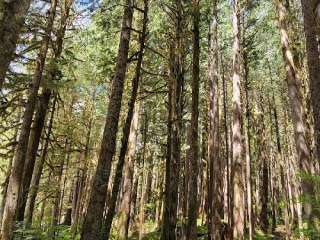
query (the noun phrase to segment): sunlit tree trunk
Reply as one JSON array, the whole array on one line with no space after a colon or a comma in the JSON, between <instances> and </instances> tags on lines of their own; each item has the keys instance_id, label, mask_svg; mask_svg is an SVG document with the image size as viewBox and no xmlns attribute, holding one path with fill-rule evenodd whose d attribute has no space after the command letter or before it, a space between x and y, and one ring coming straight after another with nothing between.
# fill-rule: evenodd
<instances>
[{"instance_id":1,"label":"sunlit tree trunk","mask_svg":"<svg viewBox=\"0 0 320 240\"><path fill-rule=\"evenodd\" d=\"M299 168L301 174L301 188L304 199L303 203L303 218L311 223L314 223L316 210L314 205L315 203L315 193L313 182L304 174L311 175L313 172L313 165L311 160L310 151L307 143L305 130L304 109L302 102L301 87L301 81L297 67L294 61L294 57L292 51L289 41L288 33L287 14L287 10L283 0L276 0L275 2L277 11L280 31L281 43L283 54L283 58L286 69L286 79L288 86L289 101L291 106L292 118L294 129L294 135Z\"/></svg>"},{"instance_id":2,"label":"sunlit tree trunk","mask_svg":"<svg viewBox=\"0 0 320 240\"><path fill-rule=\"evenodd\" d=\"M233 0L233 58L233 122L232 133L233 155L232 171L233 179L233 225L233 238L239 240L244 238L244 202L243 198L244 194L243 169L244 164L242 150L241 120L242 109L241 106L241 92L240 87L241 83L240 68L240 5L238 0Z\"/></svg>"},{"instance_id":3,"label":"sunlit tree trunk","mask_svg":"<svg viewBox=\"0 0 320 240\"><path fill-rule=\"evenodd\" d=\"M223 212L223 172L222 159L219 153L219 142L217 136L219 135L218 114L218 105L219 103L218 96L218 38L217 34L218 26L217 5L218 1L214 0L212 3L212 18L210 27L209 50L209 67L208 71L210 96L209 125L208 153L209 179L209 188L208 193L210 197L208 202L210 211L209 212L209 239L215 240L223 238L222 228Z\"/></svg>"},{"instance_id":4,"label":"sunlit tree trunk","mask_svg":"<svg viewBox=\"0 0 320 240\"><path fill-rule=\"evenodd\" d=\"M118 222L119 226L119 239L124 239L122 240L128 239L128 235L131 209L133 185L134 170L134 166L135 162L134 160L137 141L138 128L139 118L139 106L137 106L133 116L129 138L128 148L127 153L126 159L124 167L124 179L122 188L123 190L123 194L119 212L119 218Z\"/></svg>"}]
</instances>

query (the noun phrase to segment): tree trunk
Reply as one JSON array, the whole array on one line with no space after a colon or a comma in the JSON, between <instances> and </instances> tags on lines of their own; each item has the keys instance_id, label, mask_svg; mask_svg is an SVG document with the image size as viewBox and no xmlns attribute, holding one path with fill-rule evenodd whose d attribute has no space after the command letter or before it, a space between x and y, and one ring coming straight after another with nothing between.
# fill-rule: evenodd
<instances>
[{"instance_id":1,"label":"tree trunk","mask_svg":"<svg viewBox=\"0 0 320 240\"><path fill-rule=\"evenodd\" d=\"M52 0L49 15L39 54L37 58L35 72L32 81L32 86L29 91L28 98L24 114L17 147L10 177L9 182L2 224L1 235L2 233L2 240L11 240L13 233L17 210L21 184L23 179L23 170L25 162L30 132L34 110L36 103L38 91L41 81L50 40L51 38L51 33L56 12L57 0Z\"/></svg>"},{"instance_id":2,"label":"tree trunk","mask_svg":"<svg viewBox=\"0 0 320 240\"><path fill-rule=\"evenodd\" d=\"M315 224L316 218L315 195L315 191L313 183L309 178L313 171L313 166L308 145L306 139L304 113L304 108L302 103L301 86L301 81L298 69L295 63L291 47L289 41L287 20L287 10L282 0L276 0L276 7L278 15L279 24L283 57L285 64L287 76L286 79L288 86L289 101L291 106L292 117L294 128L294 133L298 160L301 173L301 188L304 199L303 202L303 218L311 224Z\"/></svg>"},{"instance_id":3,"label":"tree trunk","mask_svg":"<svg viewBox=\"0 0 320 240\"><path fill-rule=\"evenodd\" d=\"M26 204L30 185L35 162L39 144L40 144L40 140L45 120L46 114L49 104L51 93L50 89L43 93L40 97L39 102L39 106L36 113L32 130L31 131L28 147L25 166L24 169L21 188L21 192L18 209L17 218L18 221L23 221Z\"/></svg>"},{"instance_id":4,"label":"tree trunk","mask_svg":"<svg viewBox=\"0 0 320 240\"><path fill-rule=\"evenodd\" d=\"M209 151L208 155L209 165L209 188L208 193L210 197L208 201L210 211L209 212L209 239L215 240L223 238L222 237L223 202L223 180L221 159L218 154L218 146L217 137L219 129L218 124L218 38L217 33L218 23L217 0L213 0L212 5L212 18L210 27L209 50L209 68L208 72L209 76L210 100L209 125L209 134L208 147Z\"/></svg>"},{"instance_id":5,"label":"tree trunk","mask_svg":"<svg viewBox=\"0 0 320 240\"><path fill-rule=\"evenodd\" d=\"M21 188L21 192L18 209L17 218L18 221L23 221L26 204L27 200L33 171L35 163L36 157L45 120L46 117L50 99L52 94L52 90L48 86L48 82L50 85L55 78L56 78L58 69L56 67L49 75L49 79L47 79L41 96L40 95L39 106L36 112L34 122L31 131L28 146L24 168ZM54 61L58 61L61 56L63 48L63 42L65 34L67 22L69 15L70 10L73 0L66 0L66 4L62 11L62 15L60 23L60 28L58 31L57 38L56 43L57 41L57 51L55 52Z\"/></svg>"},{"instance_id":6,"label":"tree trunk","mask_svg":"<svg viewBox=\"0 0 320 240\"><path fill-rule=\"evenodd\" d=\"M2 196L0 208L0 229L1 227L2 220L3 214L3 210L4 212L6 198L9 181L10 176L11 174L12 164L14 156L14 153L16 148L16 144L13 144L12 147L12 155L7 166L7 170L5 175L5 179L3 183L2 184ZM16 128L14 134L13 141L16 142L17 140L19 128ZM22 113L20 108L17 115L17 122L20 122Z\"/></svg>"},{"instance_id":7,"label":"tree trunk","mask_svg":"<svg viewBox=\"0 0 320 240\"><path fill-rule=\"evenodd\" d=\"M86 189L90 184L86 182L89 178L88 169L88 159L90 151L91 141L91 136L93 125L93 114L91 113L88 126L88 130L86 136L86 142L84 151L83 156L83 164L79 169L79 174L77 178L77 183L78 185L76 189L75 188L73 203L72 217L71 234L71 239L75 239L76 236L78 231L78 227L80 220L80 216L85 204L86 196L85 194L87 189ZM92 100L96 100L96 91L93 92Z\"/></svg>"},{"instance_id":8,"label":"tree trunk","mask_svg":"<svg viewBox=\"0 0 320 240\"><path fill-rule=\"evenodd\" d=\"M192 0L193 24L193 52L192 75L192 108L190 136L191 137L190 141L189 164L189 175L188 214L187 235L187 239L193 240L197 238L197 227L198 205L198 185L199 159L198 155L199 150L198 141L198 132L199 104L199 96L200 74L200 32L199 28L200 16L200 4L199 0Z\"/></svg>"},{"instance_id":9,"label":"tree trunk","mask_svg":"<svg viewBox=\"0 0 320 240\"><path fill-rule=\"evenodd\" d=\"M122 141L119 158L116 169L116 172L113 185L111 201L109 207L106 218L106 239L109 238L112 222L115 212L116 203L122 180L123 168L125 161L126 156L128 149L128 145L133 144L135 145L135 141L129 143L129 140L136 140L134 139L129 139L131 130L134 132L132 138L136 138L136 131L138 123L139 113L140 109L136 106L136 111L134 111L137 97L138 93L139 83L141 76L141 71L143 60L143 56L144 52L146 35L147 31L148 13L148 0L144 0L144 8L143 21L142 32L140 38L140 47L139 52L138 59L135 71L135 75L132 81L132 91L128 109L128 112L123 130Z\"/></svg>"},{"instance_id":10,"label":"tree trunk","mask_svg":"<svg viewBox=\"0 0 320 240\"><path fill-rule=\"evenodd\" d=\"M123 187L123 192L122 201L120 207L119 222L118 220L119 228L119 239L124 240L128 239L129 224L130 220L131 208L132 198L133 186L134 168L135 162L134 160L137 141L138 128L139 116L139 107L137 106L132 120L128 146L127 155L127 160L125 161L124 174L124 179L122 189Z\"/></svg>"},{"instance_id":11,"label":"tree trunk","mask_svg":"<svg viewBox=\"0 0 320 240\"><path fill-rule=\"evenodd\" d=\"M64 153L61 159L59 159L59 164L56 169L54 169L54 177L52 181L55 183L55 189L56 187L53 197L53 201L51 217L51 225L49 231L49 235L50 239L54 239L56 236L58 231L57 227L60 223L60 214L62 210L62 203L64 196L65 185L66 179L67 178L63 179L64 169L68 169L69 162L71 153L71 144L68 138L66 138L65 142L65 146Z\"/></svg>"},{"instance_id":12,"label":"tree trunk","mask_svg":"<svg viewBox=\"0 0 320 240\"><path fill-rule=\"evenodd\" d=\"M310 85L311 101L313 110L314 126L314 132L316 144L316 156L319 163L320 160L320 95L319 91L320 87L320 61L319 46L317 36L317 27L315 9L317 9L316 4L320 1L314 0L301 0L302 8L304 19L304 27L306 42L306 49L307 59L309 74Z\"/></svg>"},{"instance_id":13,"label":"tree trunk","mask_svg":"<svg viewBox=\"0 0 320 240\"><path fill-rule=\"evenodd\" d=\"M26 15L30 6L31 0L18 0L6 1L2 0L0 3L0 92L3 87L3 84L5 80L6 73L9 67L10 63L14 58L14 55L20 32L24 24L25 18Z\"/></svg>"},{"instance_id":14,"label":"tree trunk","mask_svg":"<svg viewBox=\"0 0 320 240\"><path fill-rule=\"evenodd\" d=\"M244 194L243 171L243 167L245 163L242 158L242 146L241 123L241 117L242 111L241 107L240 72L240 9L240 5L238 0L233 0L233 32L234 36L233 49L233 125L232 132L233 154L233 167L232 165L233 179L233 238L239 240L244 239L244 203L243 198Z\"/></svg>"},{"instance_id":15,"label":"tree trunk","mask_svg":"<svg viewBox=\"0 0 320 240\"><path fill-rule=\"evenodd\" d=\"M26 205L26 209L24 223L25 227L28 228L30 227L32 223L33 213L35 205L35 202L38 191L40 180L41 177L44 164L47 155L50 139L50 137L53 125L54 115L56 109L56 105L57 99L55 98L53 102L50 119L48 125L48 130L42 154L41 156L36 163L34 168L30 186L30 190L28 200Z\"/></svg>"},{"instance_id":16,"label":"tree trunk","mask_svg":"<svg viewBox=\"0 0 320 240\"><path fill-rule=\"evenodd\" d=\"M248 52L244 50L243 53L244 76L245 103L246 121L245 131L246 133L246 185L247 189L246 194L247 198L247 202L248 210L247 208L248 217L249 239L249 240L253 240L254 226L252 218L253 220L253 213L252 190L252 172L251 168L252 162L251 164L252 159L251 138L251 110L249 92L250 85L249 78L249 65ZM245 35L244 37L244 42L245 40Z\"/></svg>"},{"instance_id":17,"label":"tree trunk","mask_svg":"<svg viewBox=\"0 0 320 240\"><path fill-rule=\"evenodd\" d=\"M171 239L169 240L175 240L176 238L175 229L176 231L177 218L178 196L179 170L180 166L181 142L181 123L182 115L181 111L182 103L182 89L184 80L183 59L182 32L183 34L182 17L182 4L181 0L176 0L175 3L177 17L175 37L174 41L170 47L169 72L169 105L170 103L169 111L168 136L168 142L166 170L165 191L163 226L161 238L163 240Z\"/></svg>"},{"instance_id":18,"label":"tree trunk","mask_svg":"<svg viewBox=\"0 0 320 240\"><path fill-rule=\"evenodd\" d=\"M113 159L116 148L116 141L120 111L127 65L130 37L133 15L133 0L126 0L126 3L124 11L119 49L117 63L115 70L115 74L112 83L110 100L105 126L98 163L93 181L93 184L88 207L82 230L81 240L97 240L101 231L103 216L107 194L106 190L108 185L111 168L112 159Z\"/></svg>"}]
</instances>

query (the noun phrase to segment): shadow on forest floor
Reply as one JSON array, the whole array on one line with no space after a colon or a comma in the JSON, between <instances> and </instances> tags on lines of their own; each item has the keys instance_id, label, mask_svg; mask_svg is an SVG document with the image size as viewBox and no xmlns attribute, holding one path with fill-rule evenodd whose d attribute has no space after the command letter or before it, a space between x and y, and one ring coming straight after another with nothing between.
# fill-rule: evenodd
<instances>
[{"instance_id":1,"label":"shadow on forest floor","mask_svg":"<svg viewBox=\"0 0 320 240\"><path fill-rule=\"evenodd\" d=\"M284 240L285 238L285 231L284 233L282 229L277 229L275 233L273 234L265 234L260 231L257 231L253 239L256 240ZM160 231L158 230L151 232L145 234L145 235L143 238L143 240L159 240L160 238ZM138 240L139 238L139 234L137 233L135 233L131 236L130 240ZM199 233L203 233L203 227L199 227L198 231ZM205 237L200 237L197 239L201 240L206 239Z\"/></svg>"}]
</instances>

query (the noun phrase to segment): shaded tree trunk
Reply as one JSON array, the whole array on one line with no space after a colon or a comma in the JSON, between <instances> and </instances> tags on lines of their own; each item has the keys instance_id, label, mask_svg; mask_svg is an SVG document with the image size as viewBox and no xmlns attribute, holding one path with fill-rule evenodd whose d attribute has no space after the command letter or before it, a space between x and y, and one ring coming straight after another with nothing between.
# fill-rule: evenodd
<instances>
[{"instance_id":1,"label":"shaded tree trunk","mask_svg":"<svg viewBox=\"0 0 320 240\"><path fill-rule=\"evenodd\" d=\"M209 239L215 240L223 238L222 237L223 202L223 173L221 161L218 152L218 145L217 137L219 133L218 118L218 47L218 18L217 5L218 1L214 0L212 3L212 18L210 27L209 50L209 68L208 72L209 76L210 100L209 123L209 138L208 142L209 170L208 178L210 179L208 193L210 197L208 201L210 211L208 219L209 223Z\"/></svg>"},{"instance_id":2,"label":"shaded tree trunk","mask_svg":"<svg viewBox=\"0 0 320 240\"><path fill-rule=\"evenodd\" d=\"M48 149L50 141L50 137L53 125L54 116L56 108L56 104L57 100L56 97L53 102L50 119L48 125L47 129L48 128L44 146L41 157L40 157L36 163L34 168L30 186L32 186L30 188L28 200L26 205L26 209L24 223L25 227L28 228L30 227L32 223L33 213L35 205L35 202L38 191L40 180L42 173L44 164L48 151Z\"/></svg>"},{"instance_id":3,"label":"shaded tree trunk","mask_svg":"<svg viewBox=\"0 0 320 240\"><path fill-rule=\"evenodd\" d=\"M199 96L200 74L200 31L199 27L200 17L200 4L199 0L192 0L193 26L193 52L192 75L192 108L190 136L190 155L188 159L189 165L189 169L188 208L187 238L191 240L197 239L197 227L198 205L198 183L199 161L198 133L199 125L198 121L199 115Z\"/></svg>"},{"instance_id":4,"label":"shaded tree trunk","mask_svg":"<svg viewBox=\"0 0 320 240\"><path fill-rule=\"evenodd\" d=\"M140 111L139 107L136 107L136 112L134 111L137 97L138 93L139 83L141 76L141 71L143 60L143 56L145 47L145 43L147 31L148 13L148 0L144 0L144 4L143 23L142 30L140 38L140 47L139 52L138 59L135 71L135 75L132 81L132 90L131 97L129 103L128 111L126 119L124 126L123 131L122 143L120 151L119 159L117 163L116 172L113 185L111 201L109 207L106 218L106 224L105 228L106 234L106 239L109 238L112 222L115 213L115 209L122 180L123 171L123 167L125 162L126 155L128 151L128 145L133 143L135 146L135 141L129 143L129 138L132 129L136 130L138 124L139 112ZM137 136L131 136L135 138ZM136 139L130 139L131 141Z\"/></svg>"},{"instance_id":5,"label":"shaded tree trunk","mask_svg":"<svg viewBox=\"0 0 320 240\"><path fill-rule=\"evenodd\" d=\"M111 168L112 159L113 159L116 148L116 139L118 128L118 124L121 106L124 84L126 74L130 37L133 15L133 0L127 0L124 11L119 49L117 62L115 70L115 74L112 82L111 93L108 110L105 126L97 168L94 176L92 189L86 214L83 225L81 236L81 240L97 240L101 231L103 216L107 194L106 190L108 185Z\"/></svg>"},{"instance_id":6,"label":"shaded tree trunk","mask_svg":"<svg viewBox=\"0 0 320 240\"><path fill-rule=\"evenodd\" d=\"M47 86L53 82L57 75L58 69L56 68L49 73L49 77L44 84L44 88L39 100L39 106L36 112L32 130L31 131L28 146L24 168L21 188L21 192L19 202L17 217L17 221L23 221L25 209L29 191L31 180L36 158L37 153L44 124L47 113L48 108L50 99L52 94L52 90ZM54 61L58 61L61 56L63 48L63 42L65 34L67 22L68 16L69 18L69 13L73 0L66 0L65 6L62 10L62 14L60 24L60 29L58 30L56 52L55 51Z\"/></svg>"},{"instance_id":7,"label":"shaded tree trunk","mask_svg":"<svg viewBox=\"0 0 320 240\"><path fill-rule=\"evenodd\" d=\"M184 79L183 60L183 53L182 38L183 28L182 23L183 13L181 0L175 0L176 14L176 29L174 41L170 47L169 70L169 103L168 136L168 144L166 164L165 191L164 209L163 220L163 225L161 239L165 240L169 239L174 240L176 239L175 229L176 231L177 218L178 196L179 170L180 166L181 142L181 123L182 115L181 111L182 101L182 91Z\"/></svg>"},{"instance_id":8,"label":"shaded tree trunk","mask_svg":"<svg viewBox=\"0 0 320 240\"><path fill-rule=\"evenodd\" d=\"M11 240L13 233L20 193L20 189L23 178L23 170L25 162L30 132L34 110L36 103L39 88L41 81L44 68L52 30L56 11L57 0L52 0L46 27L40 50L36 62L35 70L32 81L32 86L29 91L28 98L25 110L17 147L10 177L6 199L6 201L1 228L2 240Z\"/></svg>"},{"instance_id":9,"label":"shaded tree trunk","mask_svg":"<svg viewBox=\"0 0 320 240\"><path fill-rule=\"evenodd\" d=\"M318 162L320 161L320 96L319 92L320 86L320 59L319 46L317 36L317 29L316 16L315 12L317 8L316 4L320 2L316 0L301 0L303 14L304 20L304 27L306 42L306 50L309 75L310 84L311 100L313 110L314 126L314 132L316 144L316 154Z\"/></svg>"},{"instance_id":10,"label":"shaded tree trunk","mask_svg":"<svg viewBox=\"0 0 320 240\"><path fill-rule=\"evenodd\" d=\"M35 162L39 144L40 144L40 140L46 116L46 114L49 104L51 93L50 89L42 93L39 100L39 105L37 110L35 116L33 127L31 131L28 147L25 166L24 169L21 188L21 192L18 209L17 218L18 221L23 221L26 204L30 185Z\"/></svg>"}]
</instances>

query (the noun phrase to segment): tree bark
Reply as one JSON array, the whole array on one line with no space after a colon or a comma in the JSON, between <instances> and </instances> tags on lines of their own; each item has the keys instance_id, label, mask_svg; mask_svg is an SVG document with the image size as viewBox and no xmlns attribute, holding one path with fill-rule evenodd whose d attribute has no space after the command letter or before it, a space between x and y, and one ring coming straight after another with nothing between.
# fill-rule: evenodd
<instances>
[{"instance_id":1,"label":"tree bark","mask_svg":"<svg viewBox=\"0 0 320 240\"><path fill-rule=\"evenodd\" d=\"M95 240L99 238L103 217L103 211L104 211L107 194L106 190L108 185L112 161L116 148L116 141L121 104L126 73L130 38L133 15L133 0L126 0L126 3L124 11L119 49L117 63L115 70L115 74L112 82L111 93L108 110L100 153L98 161L98 165L94 176L92 190L85 218L81 235L81 240Z\"/></svg>"},{"instance_id":2,"label":"tree bark","mask_svg":"<svg viewBox=\"0 0 320 240\"><path fill-rule=\"evenodd\" d=\"M320 95L319 91L320 87L320 59L319 46L317 36L317 26L315 10L317 9L316 3L320 1L314 0L301 0L303 14L304 20L304 27L306 42L306 50L309 75L310 84L311 102L313 110L314 126L314 131L316 146L316 154L318 162L320 161Z\"/></svg>"},{"instance_id":3,"label":"tree bark","mask_svg":"<svg viewBox=\"0 0 320 240\"><path fill-rule=\"evenodd\" d=\"M243 171L243 167L246 163L243 161L242 146L241 121L242 108L241 110L241 96L240 83L241 79L240 74L240 5L238 0L233 0L233 32L234 36L233 43L233 123L232 132L233 154L232 172L233 172L233 216L233 238L239 240L244 239L244 203L243 198L244 194Z\"/></svg>"},{"instance_id":4,"label":"tree bark","mask_svg":"<svg viewBox=\"0 0 320 240\"><path fill-rule=\"evenodd\" d=\"M25 216L24 223L25 227L28 228L30 227L32 223L33 213L35 205L35 202L38 191L40 180L41 177L44 164L47 155L50 139L50 137L53 125L54 116L56 108L56 104L57 100L56 97L53 102L50 119L48 125L48 129L42 154L41 156L36 163L34 168L30 186L30 190L28 200L26 206Z\"/></svg>"},{"instance_id":5,"label":"tree bark","mask_svg":"<svg viewBox=\"0 0 320 240\"><path fill-rule=\"evenodd\" d=\"M52 90L48 87L48 83L50 84L56 78L58 69L55 68L49 75L49 79L47 79L41 96L40 95L39 106L36 112L34 122L31 131L28 146L24 168L21 188L21 192L19 202L17 217L17 221L23 221L25 209L27 201L31 180L36 158L37 153L47 112L49 106L49 102L52 94ZM57 61L61 56L63 48L63 42L66 29L67 21L73 0L66 0L66 4L62 11L62 14L56 42L57 42L57 51L55 52L54 61Z\"/></svg>"},{"instance_id":6,"label":"tree bark","mask_svg":"<svg viewBox=\"0 0 320 240\"><path fill-rule=\"evenodd\" d=\"M190 168L189 173L189 179L188 210L187 238L191 240L197 239L197 227L198 205L198 183L199 161L198 133L199 125L198 121L199 115L199 96L200 74L200 32L199 28L200 16L200 4L199 0L192 0L193 26L193 52L192 75L192 111L191 120L190 149L189 164Z\"/></svg>"},{"instance_id":7,"label":"tree bark","mask_svg":"<svg viewBox=\"0 0 320 240\"><path fill-rule=\"evenodd\" d=\"M165 195L163 225L161 239L164 240L175 240L176 238L175 229L176 231L177 218L178 196L179 173L181 153L181 123L182 115L181 111L182 105L182 91L184 79L183 60L183 55L182 36L183 30L182 21L183 17L182 0L175 0L176 14L176 25L174 41L170 47L169 68L169 105L170 103L169 111L168 136L168 142L166 170L165 191Z\"/></svg>"},{"instance_id":8,"label":"tree bark","mask_svg":"<svg viewBox=\"0 0 320 240\"><path fill-rule=\"evenodd\" d=\"M25 18L27 13L30 6L31 0L15 0L9 1L1 0L0 3L0 91L3 87L4 80L9 67L10 63L14 58L14 55L20 32L24 24Z\"/></svg>"},{"instance_id":9,"label":"tree bark","mask_svg":"<svg viewBox=\"0 0 320 240\"><path fill-rule=\"evenodd\" d=\"M209 239L214 240L222 239L223 202L223 172L221 159L218 153L218 143L217 138L219 130L218 121L218 50L218 15L217 8L218 0L213 0L212 2L212 17L210 27L209 50L209 67L208 71L209 77L210 100L209 123L209 133L208 148L209 172L208 176L209 180L209 188L208 193L210 197L208 202L210 211L209 212Z\"/></svg>"},{"instance_id":10,"label":"tree bark","mask_svg":"<svg viewBox=\"0 0 320 240\"><path fill-rule=\"evenodd\" d=\"M128 148L127 153L127 159L125 163L124 172L124 176L125 176L122 188L123 188L123 192L122 201L120 207L119 222L118 220L119 226L119 239L124 240L128 239L128 235L130 218L131 211L132 197L133 187L134 167L135 163L134 158L137 139L138 130L139 114L139 108L137 105L133 118L129 138Z\"/></svg>"},{"instance_id":11,"label":"tree bark","mask_svg":"<svg viewBox=\"0 0 320 240\"><path fill-rule=\"evenodd\" d=\"M30 132L34 110L36 103L39 88L41 81L47 54L51 37L51 33L56 12L57 0L52 0L46 27L39 54L37 58L35 70L32 81L32 86L29 91L28 95L28 99L25 110L22 124L17 147L10 177L7 194L1 229L2 240L11 240L12 236L13 236L14 224L16 217L16 213L18 206L18 202L20 194L20 190L23 178L23 170L25 162Z\"/></svg>"},{"instance_id":12,"label":"tree bark","mask_svg":"<svg viewBox=\"0 0 320 240\"><path fill-rule=\"evenodd\" d=\"M252 190L252 162L251 164L252 159L251 138L251 113L249 93L250 84L249 79L249 71L248 52L244 50L243 53L244 76L245 101L246 121L246 157L246 180L247 192L246 194L247 198L247 202L248 210L247 208L248 217L249 239L250 240L252 240L254 231L253 213ZM245 35L244 38L245 40Z\"/></svg>"},{"instance_id":13,"label":"tree bark","mask_svg":"<svg viewBox=\"0 0 320 240\"><path fill-rule=\"evenodd\" d=\"M316 220L316 207L314 206L315 202L315 191L313 182L307 177L313 174L313 166L310 153L310 150L307 144L306 135L304 113L304 108L302 103L301 82L298 69L294 61L294 57L292 51L289 41L288 33L287 14L287 10L285 4L283 4L283 0L276 0L275 2L277 11L280 31L281 43L283 54L283 58L286 69L286 79L288 87L289 100L291 107L293 126L294 124L294 134L296 146L297 158L298 156L299 169L301 172L301 188L304 199L303 202L303 218L311 224L315 224Z\"/></svg>"},{"instance_id":14,"label":"tree bark","mask_svg":"<svg viewBox=\"0 0 320 240\"><path fill-rule=\"evenodd\" d=\"M138 59L135 71L135 75L132 81L132 90L131 97L129 102L128 111L125 123L123 130L122 139L122 143L120 151L119 159L117 163L116 172L113 185L111 201L109 207L106 218L106 224L105 228L106 234L106 239L109 238L112 222L115 212L116 203L122 180L123 168L125 161L126 156L128 149L128 145L133 144L136 142L129 143L129 139L132 128L135 133L137 128L140 108L136 106L136 111L134 111L136 103L141 75L141 71L143 60L143 56L145 47L145 43L147 31L148 13L148 0L144 0L144 4L143 23L142 30L140 38L140 47L139 52ZM131 137L136 137L135 135Z\"/></svg>"}]
</instances>

